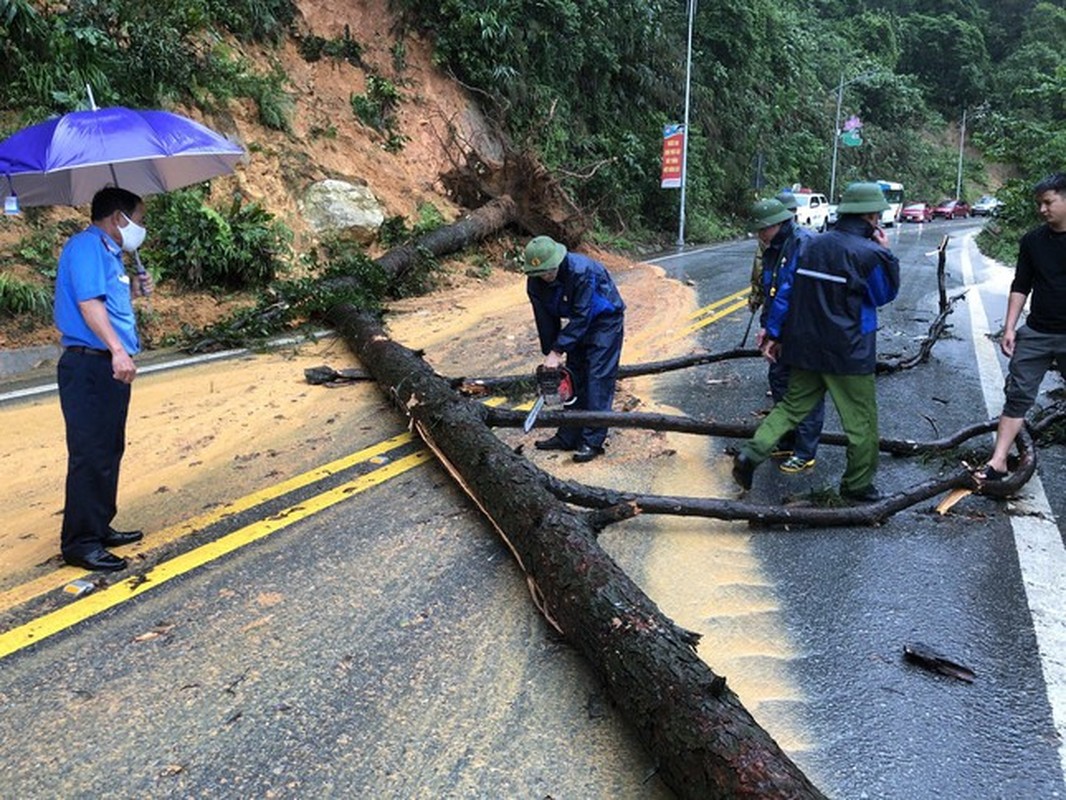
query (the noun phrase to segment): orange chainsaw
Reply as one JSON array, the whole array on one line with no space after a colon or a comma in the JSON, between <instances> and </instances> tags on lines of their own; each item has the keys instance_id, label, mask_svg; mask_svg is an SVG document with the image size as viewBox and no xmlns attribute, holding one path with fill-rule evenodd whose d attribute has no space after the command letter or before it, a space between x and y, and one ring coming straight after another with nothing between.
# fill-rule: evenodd
<instances>
[{"instance_id":1,"label":"orange chainsaw","mask_svg":"<svg viewBox=\"0 0 1066 800\"><path fill-rule=\"evenodd\" d=\"M550 368L542 364L536 368L535 375L538 397L525 419L523 429L526 434L534 427L537 417L543 407L547 406L551 409L560 410L573 404L577 399L574 393L573 380L570 371L565 367Z\"/></svg>"}]
</instances>

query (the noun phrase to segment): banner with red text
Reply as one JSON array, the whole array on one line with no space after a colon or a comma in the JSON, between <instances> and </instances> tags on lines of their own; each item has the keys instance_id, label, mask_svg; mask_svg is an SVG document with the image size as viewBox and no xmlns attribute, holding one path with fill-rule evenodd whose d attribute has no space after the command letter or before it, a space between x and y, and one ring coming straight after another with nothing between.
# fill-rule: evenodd
<instances>
[{"instance_id":1,"label":"banner with red text","mask_svg":"<svg viewBox=\"0 0 1066 800\"><path fill-rule=\"evenodd\" d=\"M661 188L680 188L682 181L685 130L682 124L669 124L664 126L661 183Z\"/></svg>"}]
</instances>

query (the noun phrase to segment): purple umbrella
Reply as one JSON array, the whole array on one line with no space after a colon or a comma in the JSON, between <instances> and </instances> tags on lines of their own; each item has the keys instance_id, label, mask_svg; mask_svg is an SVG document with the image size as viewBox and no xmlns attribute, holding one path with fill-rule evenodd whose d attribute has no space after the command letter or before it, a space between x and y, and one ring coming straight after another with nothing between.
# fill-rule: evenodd
<instances>
[{"instance_id":1,"label":"purple umbrella","mask_svg":"<svg viewBox=\"0 0 1066 800\"><path fill-rule=\"evenodd\" d=\"M66 205L79 206L88 203L99 189L111 184L143 196L169 191L233 172L234 165L245 155L244 149L199 123L171 112L112 107L70 113L21 130L0 143L0 194L15 193L22 206Z\"/></svg>"}]
</instances>

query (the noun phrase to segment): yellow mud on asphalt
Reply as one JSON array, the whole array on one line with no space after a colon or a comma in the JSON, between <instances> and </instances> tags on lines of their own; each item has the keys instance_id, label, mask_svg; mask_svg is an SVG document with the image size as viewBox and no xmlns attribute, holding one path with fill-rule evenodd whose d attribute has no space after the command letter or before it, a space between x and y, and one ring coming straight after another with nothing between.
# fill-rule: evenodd
<instances>
[{"instance_id":1,"label":"yellow mud on asphalt","mask_svg":"<svg viewBox=\"0 0 1066 800\"><path fill-rule=\"evenodd\" d=\"M326 340L284 350L139 377L134 386L116 527L144 527L147 540L119 551L132 557L152 546L152 534L381 440L381 416L396 417L373 383L333 389L306 384L303 369L323 363L339 368L357 365L341 341ZM792 753L808 748L802 720L802 698L788 670L793 656L775 593L752 550L746 524L661 515L633 523L656 528L643 567L645 592L679 625L701 633L700 655L730 686L780 744ZM0 407L5 446L0 451L0 479L8 513L0 535L0 593L59 570L73 578L82 572L59 566L57 555L65 470L63 423L55 394ZM436 296L434 305L399 302L390 314L389 333L406 346L425 349L427 360L444 375L495 375L531 370L540 358L522 279L504 274L487 285ZM505 443L527 445L525 452L539 465L565 477L605 486L674 495L735 497L727 459L702 437L620 430L612 432L607 456L584 466L532 450L531 441L544 432L497 431ZM684 334L695 307L692 290L646 265L616 274L628 307L624 364L648 361L689 353L694 343ZM624 382L618 398L630 408L677 413L654 405L654 377ZM752 404L759 402L762 387L753 387Z\"/></svg>"},{"instance_id":2,"label":"yellow mud on asphalt","mask_svg":"<svg viewBox=\"0 0 1066 800\"><path fill-rule=\"evenodd\" d=\"M740 697L744 705L785 750L793 754L810 748L802 720L804 698L790 672L790 661L797 656L789 640L775 591L752 550L752 536L745 523L687 517L658 516L653 523L657 530L646 567L647 583L645 589L667 615L684 628L700 633L699 655ZM677 452L667 467L656 472L653 493L700 497L732 497L737 491L730 474L731 461L723 455L708 455L711 448L699 437L675 437Z\"/></svg>"}]
</instances>

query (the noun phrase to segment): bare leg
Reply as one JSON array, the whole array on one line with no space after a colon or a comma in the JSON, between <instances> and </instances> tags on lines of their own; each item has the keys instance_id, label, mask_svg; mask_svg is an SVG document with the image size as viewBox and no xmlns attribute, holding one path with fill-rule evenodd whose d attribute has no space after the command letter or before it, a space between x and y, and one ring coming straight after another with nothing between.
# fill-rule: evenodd
<instances>
[{"instance_id":1,"label":"bare leg","mask_svg":"<svg viewBox=\"0 0 1066 800\"><path fill-rule=\"evenodd\" d=\"M1017 418L1013 417L1001 416L998 423L994 449L993 453L987 463L995 469L1001 472L1007 472L1007 456L1024 424L1024 417Z\"/></svg>"}]
</instances>

